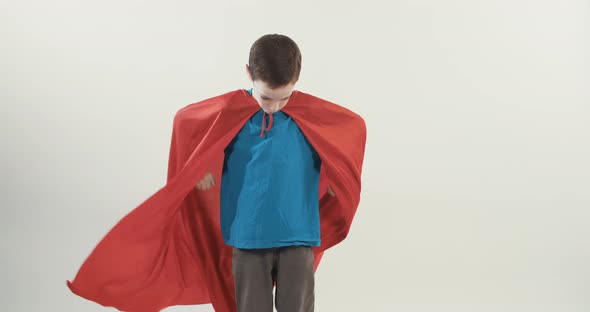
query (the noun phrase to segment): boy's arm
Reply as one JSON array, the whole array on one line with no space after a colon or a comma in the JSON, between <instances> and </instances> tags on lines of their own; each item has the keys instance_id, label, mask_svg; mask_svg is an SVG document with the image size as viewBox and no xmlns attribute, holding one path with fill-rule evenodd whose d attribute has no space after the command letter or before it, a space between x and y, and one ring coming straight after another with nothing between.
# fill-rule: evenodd
<instances>
[{"instance_id":1,"label":"boy's arm","mask_svg":"<svg viewBox=\"0 0 590 312\"><path fill-rule=\"evenodd\" d=\"M332 190L328 184L328 186L324 186L323 180L321 180L320 181L320 187L319 185L320 191L320 196L324 197L326 193L327 194L331 195L332 197L336 196ZM314 163L314 168L319 171L320 171L320 179L321 179L321 166L322 162L321 159L315 150L312 155L312 156ZM327 188L327 192L322 195L323 191L323 187L328 187Z\"/></svg>"}]
</instances>

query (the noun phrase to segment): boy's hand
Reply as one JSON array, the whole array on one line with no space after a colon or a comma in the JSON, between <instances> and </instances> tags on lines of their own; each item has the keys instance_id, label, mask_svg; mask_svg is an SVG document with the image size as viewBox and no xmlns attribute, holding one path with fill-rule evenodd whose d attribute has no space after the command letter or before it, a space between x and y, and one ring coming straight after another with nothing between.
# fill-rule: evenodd
<instances>
[{"instance_id":1,"label":"boy's hand","mask_svg":"<svg viewBox=\"0 0 590 312\"><path fill-rule=\"evenodd\" d=\"M327 192L333 197L336 195L334 193L328 185Z\"/></svg>"},{"instance_id":2,"label":"boy's hand","mask_svg":"<svg viewBox=\"0 0 590 312\"><path fill-rule=\"evenodd\" d=\"M210 188L215 185L215 182L211 173L212 172L207 172L201 181L197 184L196 189L201 190L206 190Z\"/></svg>"}]
</instances>

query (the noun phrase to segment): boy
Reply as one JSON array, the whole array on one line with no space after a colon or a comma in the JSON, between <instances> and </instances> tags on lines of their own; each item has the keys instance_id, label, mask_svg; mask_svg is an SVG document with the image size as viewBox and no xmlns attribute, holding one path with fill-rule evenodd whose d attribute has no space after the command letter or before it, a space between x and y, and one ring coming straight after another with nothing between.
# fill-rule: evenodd
<instances>
[{"instance_id":1,"label":"boy","mask_svg":"<svg viewBox=\"0 0 590 312\"><path fill-rule=\"evenodd\" d=\"M295 122L281 110L288 103L301 69L301 53L294 41L283 35L274 34L261 37L251 47L246 73L254 85L248 92L262 108L254 114L226 148L220 194L222 231L225 243L233 247L233 262L232 266L238 312L254 311L273 312L272 288L276 282L275 306L279 312L310 312L314 310L314 260L311 246L320 246L320 227L318 190L321 161ZM197 185L197 190L207 190L216 183L209 172ZM329 195L334 196L332 190L328 188Z\"/></svg>"},{"instance_id":2,"label":"boy","mask_svg":"<svg viewBox=\"0 0 590 312\"><path fill-rule=\"evenodd\" d=\"M314 274L325 251L343 241L347 236L360 201L362 167L366 140L366 124L361 116L339 105L293 88L299 77L301 56L296 44L286 36L266 35L252 45L247 72L254 85L250 90L239 89L193 103L178 110L174 119L170 148L167 183L124 217L107 233L83 263L73 281L66 282L73 293L89 300L124 311L153 312L175 305L204 304L211 303L216 312L271 312L273 307L272 288L276 285L276 306L279 312L314 311Z\"/></svg>"}]
</instances>

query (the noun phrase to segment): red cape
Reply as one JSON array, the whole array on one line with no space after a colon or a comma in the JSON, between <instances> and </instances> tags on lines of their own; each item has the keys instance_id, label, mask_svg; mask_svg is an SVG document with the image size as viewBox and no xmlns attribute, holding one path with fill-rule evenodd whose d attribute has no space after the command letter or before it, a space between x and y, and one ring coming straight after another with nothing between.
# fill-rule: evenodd
<instances>
[{"instance_id":1,"label":"red cape","mask_svg":"<svg viewBox=\"0 0 590 312\"><path fill-rule=\"evenodd\" d=\"M125 216L105 235L85 261L72 282L67 281L67 285L73 293L104 306L112 306L122 311L139 312L154 312L175 305L212 304L216 312L236 312L236 306L231 266L233 249L224 243L221 233L219 205L219 191L225 148L251 116L261 109L256 100L242 89L241 89L188 105L175 114L171 140L167 184ZM282 111L292 117L322 160L319 191L320 199L321 247L313 247L316 271L324 251L342 241L347 235L360 200L361 184L361 173L366 141L366 124L360 116L343 107L311 95L295 90ZM208 170L212 173L217 184L209 190L197 190L195 187ZM327 195L328 184L336 196Z\"/></svg>"}]
</instances>

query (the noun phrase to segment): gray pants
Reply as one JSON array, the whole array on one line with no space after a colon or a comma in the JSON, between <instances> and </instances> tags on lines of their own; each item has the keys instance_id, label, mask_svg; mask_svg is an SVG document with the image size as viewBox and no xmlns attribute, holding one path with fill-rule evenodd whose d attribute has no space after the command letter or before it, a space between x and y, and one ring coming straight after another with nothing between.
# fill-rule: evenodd
<instances>
[{"instance_id":1,"label":"gray pants","mask_svg":"<svg viewBox=\"0 0 590 312\"><path fill-rule=\"evenodd\" d=\"M243 249L233 248L232 268L235 286L237 312L273 312L273 282L276 282L275 299L276 312L314 312L314 258L312 249L308 246L288 246L265 249Z\"/></svg>"}]
</instances>

